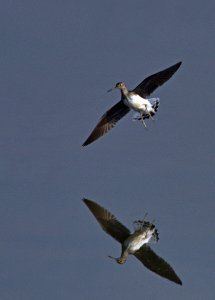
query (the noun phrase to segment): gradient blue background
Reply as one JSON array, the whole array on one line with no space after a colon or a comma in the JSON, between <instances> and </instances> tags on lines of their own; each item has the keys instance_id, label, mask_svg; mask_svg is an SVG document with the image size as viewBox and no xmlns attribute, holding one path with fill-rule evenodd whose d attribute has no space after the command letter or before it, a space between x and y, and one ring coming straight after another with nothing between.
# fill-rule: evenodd
<instances>
[{"instance_id":1,"label":"gradient blue background","mask_svg":"<svg viewBox=\"0 0 215 300\"><path fill-rule=\"evenodd\" d=\"M214 136L215 124L214 118L215 108L214 90L215 64L214 21L215 1L152 1L111 1L2 0L0 12L0 158L0 299L4 300L111 299L178 299L212 300L215 296L214 273L214 242L215 142ZM143 216L148 211L150 220L155 218L160 235L160 242L151 247L172 265L183 282L183 286L178 286L153 274L142 266L135 258L131 257L125 265L120 266L106 256L120 254L120 246L102 231L81 200L84 196L93 199L110 210L126 225L132 228L132 221ZM84 149L81 145L104 112L119 99L119 92L104 93L119 81L125 81L131 89L146 77L181 60L183 64L173 78L153 94L162 100L155 122L149 121L147 131L142 125L131 121L131 114L122 119L110 133Z\"/></svg>"}]
</instances>

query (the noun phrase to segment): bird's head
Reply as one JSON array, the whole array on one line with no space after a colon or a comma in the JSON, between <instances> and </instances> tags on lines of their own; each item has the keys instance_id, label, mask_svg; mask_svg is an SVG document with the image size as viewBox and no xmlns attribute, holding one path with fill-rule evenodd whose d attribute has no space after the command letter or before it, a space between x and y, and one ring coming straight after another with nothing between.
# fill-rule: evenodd
<instances>
[{"instance_id":1,"label":"bird's head","mask_svg":"<svg viewBox=\"0 0 215 300\"><path fill-rule=\"evenodd\" d=\"M122 89L125 87L125 86L124 82L118 82L115 87L115 88Z\"/></svg>"},{"instance_id":2,"label":"bird's head","mask_svg":"<svg viewBox=\"0 0 215 300\"><path fill-rule=\"evenodd\" d=\"M124 90L122 89L126 88L125 84L123 82L119 82L115 85L116 86L106 92L110 92L116 89Z\"/></svg>"},{"instance_id":3,"label":"bird's head","mask_svg":"<svg viewBox=\"0 0 215 300\"><path fill-rule=\"evenodd\" d=\"M117 258L111 256L107 256L110 258L114 260L119 264L124 264L126 260L125 259L121 257Z\"/></svg>"}]
</instances>

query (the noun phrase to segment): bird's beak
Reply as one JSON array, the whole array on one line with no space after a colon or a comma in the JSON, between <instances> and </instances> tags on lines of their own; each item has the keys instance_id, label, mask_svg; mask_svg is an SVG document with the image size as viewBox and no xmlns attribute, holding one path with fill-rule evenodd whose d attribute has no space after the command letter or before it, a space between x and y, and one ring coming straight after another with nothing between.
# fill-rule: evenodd
<instances>
[{"instance_id":1,"label":"bird's beak","mask_svg":"<svg viewBox=\"0 0 215 300\"><path fill-rule=\"evenodd\" d=\"M117 261L117 258L113 257L109 255L108 256L108 257L116 261Z\"/></svg>"},{"instance_id":2,"label":"bird's beak","mask_svg":"<svg viewBox=\"0 0 215 300\"><path fill-rule=\"evenodd\" d=\"M108 93L116 89L116 87L113 88L108 90L107 93Z\"/></svg>"}]
</instances>

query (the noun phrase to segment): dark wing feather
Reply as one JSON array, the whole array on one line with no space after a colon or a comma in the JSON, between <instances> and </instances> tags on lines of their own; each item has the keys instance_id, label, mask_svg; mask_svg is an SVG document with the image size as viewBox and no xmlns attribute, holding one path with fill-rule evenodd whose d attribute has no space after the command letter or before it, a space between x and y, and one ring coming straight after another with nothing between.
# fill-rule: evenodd
<instances>
[{"instance_id":1,"label":"dark wing feather","mask_svg":"<svg viewBox=\"0 0 215 300\"><path fill-rule=\"evenodd\" d=\"M182 285L182 282L173 269L167 262L160 257L154 252L152 250L149 246L145 245L143 245L134 255L143 263L145 267L154 272L162 277L167 278L167 279L176 283Z\"/></svg>"},{"instance_id":2,"label":"dark wing feather","mask_svg":"<svg viewBox=\"0 0 215 300\"><path fill-rule=\"evenodd\" d=\"M104 114L99 122L94 129L90 135L84 143L83 146L85 146L91 143L97 139L102 136L115 126L115 125L122 117L128 113L130 109L124 104L123 100L121 100L111 108Z\"/></svg>"},{"instance_id":3,"label":"dark wing feather","mask_svg":"<svg viewBox=\"0 0 215 300\"><path fill-rule=\"evenodd\" d=\"M154 90L163 84L172 77L173 74L177 71L180 66L182 62L180 62L164 70L150 76L143 80L133 91L134 92L138 94L142 97L146 97L150 95Z\"/></svg>"},{"instance_id":4,"label":"dark wing feather","mask_svg":"<svg viewBox=\"0 0 215 300\"><path fill-rule=\"evenodd\" d=\"M93 201L87 199L83 199L84 202L95 217L100 225L103 229L104 231L110 235L115 239L121 243L130 235L130 231L123 225L118 221L114 215L104 208Z\"/></svg>"}]
</instances>

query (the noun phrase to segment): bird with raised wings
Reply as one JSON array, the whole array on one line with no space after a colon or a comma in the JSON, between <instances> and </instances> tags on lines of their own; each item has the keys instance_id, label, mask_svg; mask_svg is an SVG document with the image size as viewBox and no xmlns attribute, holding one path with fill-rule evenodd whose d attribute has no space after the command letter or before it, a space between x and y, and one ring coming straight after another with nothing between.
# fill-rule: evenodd
<instances>
[{"instance_id":1,"label":"bird with raised wings","mask_svg":"<svg viewBox=\"0 0 215 300\"><path fill-rule=\"evenodd\" d=\"M147 268L153 272L163 277L180 285L182 285L182 282L173 269L165 260L160 257L147 245L151 240L158 241L158 232L154 224L147 221L145 219L136 221L134 222L135 226L134 233L130 233L129 229L127 229L124 225L120 223L114 215L106 209L95 202L91 200L87 199L83 199L84 202L95 217L102 228L106 233L110 235L119 242L120 242L122 246L121 255L119 258L109 257L113 259L118 263L121 264L125 263L129 255L133 255Z\"/></svg>"},{"instance_id":2,"label":"bird with raised wings","mask_svg":"<svg viewBox=\"0 0 215 300\"><path fill-rule=\"evenodd\" d=\"M153 118L158 108L159 104L159 98L148 98L153 91L160 86L170 79L175 72L180 68L181 62L179 62L166 69L152 75L146 78L133 90L129 91L124 82L117 83L113 89L108 91L111 91L118 88L121 92L121 100L107 111L101 118L100 120L89 136L83 144L83 146L90 144L105 134L116 125L117 122L131 110L135 111L134 119L142 121L146 128L145 119Z\"/></svg>"}]
</instances>

